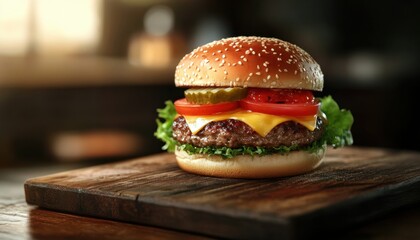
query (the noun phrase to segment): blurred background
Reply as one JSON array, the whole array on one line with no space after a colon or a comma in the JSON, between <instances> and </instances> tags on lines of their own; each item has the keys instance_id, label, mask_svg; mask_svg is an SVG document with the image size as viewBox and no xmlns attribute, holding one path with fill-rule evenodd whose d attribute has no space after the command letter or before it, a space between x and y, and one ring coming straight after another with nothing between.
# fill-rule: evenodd
<instances>
[{"instance_id":1,"label":"blurred background","mask_svg":"<svg viewBox=\"0 0 420 240\"><path fill-rule=\"evenodd\" d=\"M180 98L184 89L175 89L173 82L174 69L181 57L199 45L225 37L244 35L275 37L295 43L311 54L321 66L325 76L325 90L318 96L330 94L344 107L351 110L355 118L353 129L355 145L414 150L420 150L419 131L417 119L419 83L420 17L415 1L346 1L262 0L258 1L168 0L0 0L0 167L70 162L98 162L118 160L160 152L162 143L154 138L156 109L163 106L165 100Z\"/></svg>"}]
</instances>

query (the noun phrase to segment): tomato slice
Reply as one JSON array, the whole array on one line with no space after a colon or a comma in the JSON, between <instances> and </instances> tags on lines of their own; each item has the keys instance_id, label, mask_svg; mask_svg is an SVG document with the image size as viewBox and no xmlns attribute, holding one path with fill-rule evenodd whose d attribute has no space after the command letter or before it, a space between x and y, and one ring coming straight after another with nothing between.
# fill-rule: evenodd
<instances>
[{"instance_id":1,"label":"tomato slice","mask_svg":"<svg viewBox=\"0 0 420 240\"><path fill-rule=\"evenodd\" d=\"M284 89L276 89L254 88L249 88L247 98L254 101L258 102L275 103L314 103L315 99L312 93L312 91L308 90Z\"/></svg>"},{"instance_id":2,"label":"tomato slice","mask_svg":"<svg viewBox=\"0 0 420 240\"><path fill-rule=\"evenodd\" d=\"M320 106L320 102L310 103L303 103L285 104L257 102L248 99L244 99L240 101L240 107L246 110L268 114L274 115L297 116L306 116L313 115L317 114Z\"/></svg>"},{"instance_id":3,"label":"tomato slice","mask_svg":"<svg viewBox=\"0 0 420 240\"><path fill-rule=\"evenodd\" d=\"M298 116L305 116L317 114L321 103L316 102L311 90L306 90L284 89L274 89L254 88L248 89L248 94L246 98L241 100L240 103L241 108L255 112L257 112L275 115Z\"/></svg>"},{"instance_id":4,"label":"tomato slice","mask_svg":"<svg viewBox=\"0 0 420 240\"><path fill-rule=\"evenodd\" d=\"M237 101L233 102L226 102L214 104L191 104L184 98L177 100L174 103L175 108L178 113L182 115L195 115L193 116L202 115L207 115L218 114L216 113L231 111L239 107L239 103Z\"/></svg>"}]
</instances>

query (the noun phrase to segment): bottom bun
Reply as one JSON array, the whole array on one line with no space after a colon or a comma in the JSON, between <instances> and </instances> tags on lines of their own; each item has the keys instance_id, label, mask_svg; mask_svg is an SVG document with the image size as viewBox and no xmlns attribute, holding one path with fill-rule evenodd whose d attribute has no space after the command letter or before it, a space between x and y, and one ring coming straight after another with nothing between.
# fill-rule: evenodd
<instances>
[{"instance_id":1,"label":"bottom bun","mask_svg":"<svg viewBox=\"0 0 420 240\"><path fill-rule=\"evenodd\" d=\"M182 169L188 172L202 175L227 178L269 178L296 175L311 171L320 165L325 155L326 147L324 146L316 152L312 153L305 151L295 151L285 154L273 154L261 156L240 155L229 159L224 159L220 156L197 154L189 155L187 152L176 149L175 153L178 164Z\"/></svg>"}]
</instances>

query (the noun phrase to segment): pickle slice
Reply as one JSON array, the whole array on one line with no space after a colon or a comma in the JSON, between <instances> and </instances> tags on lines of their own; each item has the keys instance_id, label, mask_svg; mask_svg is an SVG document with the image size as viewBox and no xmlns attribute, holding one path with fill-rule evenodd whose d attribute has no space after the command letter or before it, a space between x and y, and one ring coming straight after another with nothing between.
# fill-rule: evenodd
<instances>
[{"instance_id":1,"label":"pickle slice","mask_svg":"<svg viewBox=\"0 0 420 240\"><path fill-rule=\"evenodd\" d=\"M184 93L186 98L188 102L196 104L213 104L217 103L226 102L237 101L246 97L247 93L247 88L232 87L227 88L193 88L187 89Z\"/></svg>"}]
</instances>

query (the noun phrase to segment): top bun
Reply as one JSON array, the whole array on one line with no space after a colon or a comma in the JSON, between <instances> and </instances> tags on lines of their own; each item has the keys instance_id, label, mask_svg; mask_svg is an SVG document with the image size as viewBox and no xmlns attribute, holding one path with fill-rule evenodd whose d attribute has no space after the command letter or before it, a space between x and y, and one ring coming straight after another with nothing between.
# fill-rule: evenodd
<instances>
[{"instance_id":1,"label":"top bun","mask_svg":"<svg viewBox=\"0 0 420 240\"><path fill-rule=\"evenodd\" d=\"M241 87L274 88L301 89L320 91L323 89L323 74L318 64L309 54L299 47L291 43L274 38L252 37L233 37L212 42L197 48L190 53L183 57L176 68L175 77L175 85L179 87Z\"/></svg>"}]
</instances>

